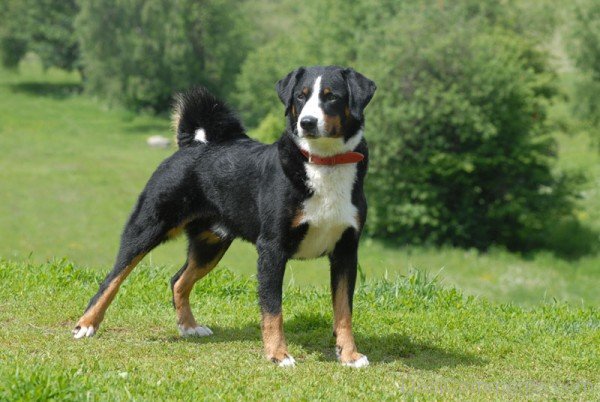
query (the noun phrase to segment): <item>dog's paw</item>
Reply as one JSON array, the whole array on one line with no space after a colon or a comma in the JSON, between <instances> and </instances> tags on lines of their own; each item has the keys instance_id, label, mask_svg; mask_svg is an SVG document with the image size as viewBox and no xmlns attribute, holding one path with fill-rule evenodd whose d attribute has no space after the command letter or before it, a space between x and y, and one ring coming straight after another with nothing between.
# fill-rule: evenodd
<instances>
[{"instance_id":1,"label":"dog's paw","mask_svg":"<svg viewBox=\"0 0 600 402\"><path fill-rule=\"evenodd\" d=\"M286 355L283 359L279 360L274 358L270 359L280 367L295 367L295 360L292 356L288 355Z\"/></svg>"},{"instance_id":2,"label":"dog's paw","mask_svg":"<svg viewBox=\"0 0 600 402\"><path fill-rule=\"evenodd\" d=\"M188 337L192 337L196 336L200 337L209 336L213 334L213 333L210 328L209 328L205 326L199 326L186 328L182 325L178 325L179 331L181 335L181 336Z\"/></svg>"},{"instance_id":3,"label":"dog's paw","mask_svg":"<svg viewBox=\"0 0 600 402\"><path fill-rule=\"evenodd\" d=\"M74 339L79 339L85 337L90 337L94 336L97 330L93 325L87 326L77 325L72 331L72 332Z\"/></svg>"},{"instance_id":4,"label":"dog's paw","mask_svg":"<svg viewBox=\"0 0 600 402\"><path fill-rule=\"evenodd\" d=\"M355 368L359 368L368 366L369 362L367 356L361 354L357 352L350 352L346 354L342 354L342 348L338 344L335 349L336 356L343 366Z\"/></svg>"},{"instance_id":5,"label":"dog's paw","mask_svg":"<svg viewBox=\"0 0 600 402\"><path fill-rule=\"evenodd\" d=\"M356 368L360 368L365 367L369 365L368 357L364 355L360 355L362 356L354 360L347 362L342 362L342 365L348 367Z\"/></svg>"}]
</instances>

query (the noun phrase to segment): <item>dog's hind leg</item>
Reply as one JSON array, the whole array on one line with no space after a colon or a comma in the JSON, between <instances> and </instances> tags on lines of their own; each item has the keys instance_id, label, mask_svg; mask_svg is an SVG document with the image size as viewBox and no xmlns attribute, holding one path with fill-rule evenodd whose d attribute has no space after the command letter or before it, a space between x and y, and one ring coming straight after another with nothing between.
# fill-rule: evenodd
<instances>
[{"instance_id":1,"label":"dog's hind leg","mask_svg":"<svg viewBox=\"0 0 600 402\"><path fill-rule=\"evenodd\" d=\"M209 273L218 263L230 245L232 240L221 238L211 231L193 224L190 224L187 231L189 240L189 245L187 261L181 269L175 274L171 280L171 286L173 293L173 304L176 310L178 327L182 336L204 336L211 335L212 331L208 327L198 325L192 313L189 301L190 294L195 283Z\"/></svg>"},{"instance_id":2,"label":"dog's hind leg","mask_svg":"<svg viewBox=\"0 0 600 402\"><path fill-rule=\"evenodd\" d=\"M142 259L145 255L162 242L174 236L181 231L181 227L185 226L187 220L172 216L163 217L156 213L151 202L146 201L143 193L122 234L119 252L112 270L101 284L98 291L90 301L83 315L78 321L73 333L75 338L89 337L94 335L103 319L107 309L119 290L120 286L129 274Z\"/></svg>"}]
</instances>

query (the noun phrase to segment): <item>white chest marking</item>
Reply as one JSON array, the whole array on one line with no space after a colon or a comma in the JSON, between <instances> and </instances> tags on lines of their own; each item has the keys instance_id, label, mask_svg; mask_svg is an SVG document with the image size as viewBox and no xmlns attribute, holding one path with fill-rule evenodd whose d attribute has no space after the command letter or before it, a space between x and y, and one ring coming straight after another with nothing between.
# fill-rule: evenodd
<instances>
[{"instance_id":1,"label":"white chest marking","mask_svg":"<svg viewBox=\"0 0 600 402\"><path fill-rule=\"evenodd\" d=\"M352 191L356 177L357 165L349 164L330 166L317 165L305 163L305 167L308 179L307 184L313 192L312 196L305 201L302 206L302 219L299 223L308 223L309 227L293 258L304 259L316 258L333 251L336 244L346 229L350 227L358 229L357 210L351 201Z\"/></svg>"}]
</instances>

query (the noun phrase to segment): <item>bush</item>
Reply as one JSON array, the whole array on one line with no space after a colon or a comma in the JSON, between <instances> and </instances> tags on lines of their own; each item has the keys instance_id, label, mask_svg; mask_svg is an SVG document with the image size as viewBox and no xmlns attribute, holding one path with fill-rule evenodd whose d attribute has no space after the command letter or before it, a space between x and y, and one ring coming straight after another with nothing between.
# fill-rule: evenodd
<instances>
[{"instance_id":1,"label":"bush","mask_svg":"<svg viewBox=\"0 0 600 402\"><path fill-rule=\"evenodd\" d=\"M8 0L1 5L0 22L0 45L2 53L2 62L5 67L15 68L28 50L39 56L44 68L55 67L71 70L80 68L79 59L79 47L73 24L74 19L79 9L75 0Z\"/></svg>"},{"instance_id":2,"label":"bush","mask_svg":"<svg viewBox=\"0 0 600 402\"><path fill-rule=\"evenodd\" d=\"M530 44L508 31L482 29L481 24L465 21L450 25L442 13L434 13L418 18L392 20L361 49L362 56L378 53L379 57L364 66L365 74L375 77L380 89L368 114L367 136L371 146L371 168L367 183L371 204L368 227L371 233L412 243L431 242L486 249L491 244L502 244L514 249L526 249L543 243L542 232L548 219L568 212L569 203L566 179L552 175L551 168L554 145L547 132L545 124L546 104L554 92L553 75L547 71L543 56Z\"/></svg>"},{"instance_id":3,"label":"bush","mask_svg":"<svg viewBox=\"0 0 600 402\"><path fill-rule=\"evenodd\" d=\"M86 68L86 89L136 110L147 109L158 112L169 109L173 92L194 85L204 85L219 95L223 95L233 87L234 78L245 55L247 47L245 39L243 16L237 13L234 0L212 0L204 2L185 0L174 2L163 0L140 0L128 1L101 0L93 2L82 2L82 8L75 24L80 38L84 63Z\"/></svg>"}]
</instances>

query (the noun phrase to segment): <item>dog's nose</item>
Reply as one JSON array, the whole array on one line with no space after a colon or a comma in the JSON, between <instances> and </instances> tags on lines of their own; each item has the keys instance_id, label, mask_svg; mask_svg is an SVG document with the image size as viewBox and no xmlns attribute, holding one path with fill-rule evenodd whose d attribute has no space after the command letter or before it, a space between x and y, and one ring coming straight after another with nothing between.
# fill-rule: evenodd
<instances>
[{"instance_id":1,"label":"dog's nose","mask_svg":"<svg viewBox=\"0 0 600 402\"><path fill-rule=\"evenodd\" d=\"M313 131L317 126L317 118L313 116L306 116L301 118L300 123L301 128L308 131Z\"/></svg>"}]
</instances>

